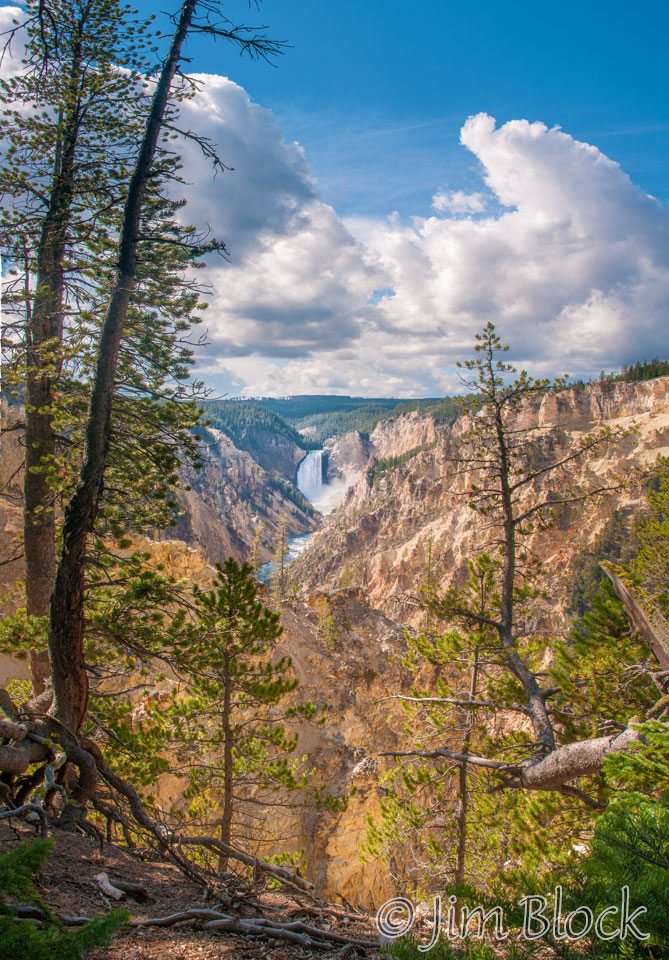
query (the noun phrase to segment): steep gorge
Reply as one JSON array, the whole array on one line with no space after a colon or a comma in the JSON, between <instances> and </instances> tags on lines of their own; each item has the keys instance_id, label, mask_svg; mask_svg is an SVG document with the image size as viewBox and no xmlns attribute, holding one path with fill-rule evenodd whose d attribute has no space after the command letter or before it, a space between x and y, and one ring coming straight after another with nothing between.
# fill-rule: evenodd
<instances>
[{"instance_id":1,"label":"steep gorge","mask_svg":"<svg viewBox=\"0 0 669 960\"><path fill-rule=\"evenodd\" d=\"M281 515L285 515L288 534L292 537L316 530L320 516L301 495L294 484L296 470L305 453L283 437L272 433L262 455L253 456L247 450L239 449L223 431L208 427L203 467L198 471L186 467L182 472L182 487L178 494L180 509L174 526L165 531L166 538L180 539L202 551L211 562L224 562L230 555L240 562L250 559L257 526L260 527L260 559L263 563L270 560L276 541L277 526ZM271 469L271 464L277 464L277 470Z\"/></svg>"},{"instance_id":2,"label":"steep gorge","mask_svg":"<svg viewBox=\"0 0 669 960\"><path fill-rule=\"evenodd\" d=\"M468 507L465 476L451 465L458 441L468 426L463 418L451 426L437 424L431 419L414 414L379 423L366 444L371 458L411 456L407 461L387 471L379 470L374 481L365 474L313 537L306 553L297 561L304 591L332 589L354 576L354 584L362 586L371 603L393 619L409 623L417 618L409 600L422 577L429 549L434 573L443 588L465 576L467 560L483 550L489 538L483 520ZM618 475L626 481L624 488L589 503L585 509L578 504L563 509L553 528L534 534L530 545L545 562L551 597L565 595L560 585L576 555L594 541L616 509L629 516L644 498L641 471L659 455L669 453L669 377L638 383L589 384L585 389L572 388L559 393L549 393L523 409L518 417L517 427L537 427L551 458L557 459L593 429L605 427L627 431L617 442L606 445L594 456L566 469L565 477L577 491L596 485L616 484ZM546 614L556 626L565 613L564 603L554 600ZM353 438L345 438L348 450L354 445ZM528 490L529 499L537 490Z\"/></svg>"},{"instance_id":3,"label":"steep gorge","mask_svg":"<svg viewBox=\"0 0 669 960\"><path fill-rule=\"evenodd\" d=\"M430 542L435 570L443 586L463 577L467 561L486 544L481 522L460 495L466 482L448 467L448 459L467 424L442 425L415 413L379 423L369 438L353 433L327 445L330 477L342 480L357 470L360 479L314 535L306 555L294 567L302 586L302 598L282 606L283 634L280 651L291 657L300 682L299 699L330 704L324 728L303 725L298 749L335 796L350 795L346 810L286 806L274 814L283 835L292 837L291 850L304 848L308 874L323 895L373 907L395 891L388 867L378 861L361 864L357 854L366 832L368 814L377 812L383 792L378 779L388 761L378 756L383 750L408 748L410 740L399 703L383 699L408 689L412 679L400 664L405 647L404 626L417 625L417 613L409 601L421 579ZM556 455L596 426L624 427L628 432L621 440L578 468L570 478L578 485L626 474L629 487L582 509L566 510L552 529L536 535L533 546L547 563L549 600L536 620L541 628L559 629L567 615L565 577L575 556L598 534L616 508L630 515L641 502L644 486L635 472L669 450L669 377L643 383L598 385L547 395L520 413L518 426L538 426ZM316 528L319 520L284 496L263 467L221 433L212 431L211 454L200 475L186 476L193 489L182 492L185 514L166 542L153 546L154 562L189 582L207 583L212 572L203 556L173 538L181 534L212 560L248 556L257 517L271 529L281 511L290 512L291 533ZM167 776L158 790L162 803L179 803L184 784ZM378 471L371 482L365 471L374 460L410 457L392 469ZM333 619L334 630L325 633L321 623L324 605ZM176 680L162 679L155 694L167 696ZM18 533L13 512L4 511L5 525ZM141 714L142 704L137 702L128 708Z\"/></svg>"}]
</instances>

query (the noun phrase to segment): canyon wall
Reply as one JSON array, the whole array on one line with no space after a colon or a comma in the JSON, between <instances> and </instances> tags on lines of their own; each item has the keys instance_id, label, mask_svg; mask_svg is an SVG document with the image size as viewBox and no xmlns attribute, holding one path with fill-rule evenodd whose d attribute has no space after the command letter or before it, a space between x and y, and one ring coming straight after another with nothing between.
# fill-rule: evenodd
<instances>
[{"instance_id":1,"label":"canyon wall","mask_svg":"<svg viewBox=\"0 0 669 960\"><path fill-rule=\"evenodd\" d=\"M316 530L320 517L300 495L293 482L297 466L306 453L285 437L257 428L243 430L247 446L255 451L256 458L247 450L239 448L222 432L211 427L202 448L204 464L198 472L187 466L180 473L181 488L178 492L179 509L173 526L156 534L159 539L180 539L203 552L211 562L224 562L230 555L241 562L250 558L257 525L261 525L260 559L263 563L270 559L275 546L278 520L285 513L289 537ZM0 562L21 554L23 480L21 430L3 434L0 470ZM23 576L21 559L0 567L0 594L6 596L10 586ZM22 417L22 406L9 407L3 402L0 415L6 427Z\"/></svg>"},{"instance_id":2,"label":"canyon wall","mask_svg":"<svg viewBox=\"0 0 669 960\"><path fill-rule=\"evenodd\" d=\"M417 625L417 610L408 601L417 591L430 543L434 567L443 586L463 578L467 560L485 548L487 535L479 516L467 506L467 480L449 462L467 425L462 420L449 427L416 413L379 424L368 439L353 433L328 446L333 471L357 471L361 479L314 536L306 555L293 568L301 581L303 598L282 607L283 634L279 652L290 656L301 684L297 697L329 706L324 727L303 723L297 753L315 768L314 781L326 784L335 797L349 796L345 809L274 807L272 817L295 851L305 849L307 872L322 895L374 908L395 892L391 864L360 862L358 854L366 833L368 815L377 813L384 790L379 779L389 761L379 755L385 750L410 747L405 715L393 694L408 692L411 681L431 687L427 667L417 678L402 667L405 625ZM553 528L535 536L533 546L546 563L549 600L538 623L547 630L559 628L567 613L565 582L574 557L597 536L615 510L632 515L644 497L642 471L660 454L669 454L669 377L643 383L592 385L545 396L520 411L517 426L536 430L542 442L536 455L557 457L596 426L627 429L624 436L572 470L568 478L575 486L611 482L620 474L629 481L627 487L584 508L576 505L564 511ZM281 511L290 512L291 533L315 528L317 519L285 497L272 474L222 434L212 431L213 445L202 473L185 477L192 487L182 493L185 512L176 531L201 548L200 553L173 539L150 547L156 563L190 583L206 583L213 573L205 560L247 555L258 518L271 530ZM424 447L407 461L370 482L365 469L374 458L398 457ZM20 508L7 498L1 516L8 544L20 534ZM159 791L164 803L181 802L182 782L166 777ZM324 606L332 617L334 629L325 631L321 622ZM177 679L161 679L159 691L167 695ZM129 707L141 714L141 702Z\"/></svg>"},{"instance_id":3,"label":"canyon wall","mask_svg":"<svg viewBox=\"0 0 669 960\"><path fill-rule=\"evenodd\" d=\"M285 436L259 426L251 425L242 429L236 442L236 446L249 453L258 464L272 474L276 474L293 483L295 482L297 468L306 455L306 451L298 446Z\"/></svg>"},{"instance_id":4,"label":"canyon wall","mask_svg":"<svg viewBox=\"0 0 669 960\"><path fill-rule=\"evenodd\" d=\"M248 452L240 449L221 431L208 427L210 438L204 451L204 465L198 472L188 467L181 473L182 487L178 494L180 509L175 525L163 533L167 537L180 539L201 550L210 561L224 562L231 555L240 562L250 558L257 525L261 526L260 558L263 563L270 560L276 541L277 524L281 515L285 514L289 537L315 530L320 518L289 481L265 468Z\"/></svg>"},{"instance_id":5,"label":"canyon wall","mask_svg":"<svg viewBox=\"0 0 669 960\"><path fill-rule=\"evenodd\" d=\"M457 455L457 442L468 427L463 418L451 426L435 424L432 419L413 414L380 423L369 438L370 454L396 457L425 445L413 458L371 482L365 474L314 536L305 554L298 560L299 574L305 591L331 589L350 579L350 570L356 569L356 585L363 585L371 603L393 619L409 623L417 616L408 600L417 590L430 549L433 567L442 587L465 579L467 561L486 548L489 538L484 520L467 505L468 478L454 467L451 458ZM643 499L643 478L639 473L659 455L669 453L669 377L638 383L595 384L548 394L525 406L517 417L517 428L535 430L537 458L558 459L591 430L603 427L627 431L617 442L606 445L594 455L566 469L564 479L578 491L626 480L624 488L583 505L576 503L563 509L553 528L534 534L530 544L546 564L549 592L556 598L565 596L563 582L576 555L594 541L616 510L631 515ZM557 624L565 611L564 602L557 599L551 605L552 622ZM528 504L537 494L536 487L527 491Z\"/></svg>"}]
</instances>

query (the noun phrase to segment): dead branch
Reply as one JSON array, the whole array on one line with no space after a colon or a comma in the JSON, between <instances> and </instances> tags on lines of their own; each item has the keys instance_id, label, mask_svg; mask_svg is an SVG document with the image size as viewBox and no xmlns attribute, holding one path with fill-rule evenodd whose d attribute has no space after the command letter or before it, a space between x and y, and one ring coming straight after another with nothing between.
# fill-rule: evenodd
<instances>
[{"instance_id":1,"label":"dead branch","mask_svg":"<svg viewBox=\"0 0 669 960\"><path fill-rule=\"evenodd\" d=\"M514 765L501 761L497 761L472 755L459 753L443 749L439 749L432 751L388 751L377 754L380 756L391 756L398 757L402 756L413 757L420 757L433 759L442 757L446 759L450 759L462 763L471 763L477 766L486 767L497 770L514 771Z\"/></svg>"},{"instance_id":2,"label":"dead branch","mask_svg":"<svg viewBox=\"0 0 669 960\"><path fill-rule=\"evenodd\" d=\"M132 928L157 927L169 927L189 921L200 921L203 930L224 931L243 936L253 936L268 940L282 939L307 947L326 949L334 944L349 946L362 951L375 950L379 947L376 941L349 936L297 920L282 922L259 915L249 918L238 918L214 909L202 908L191 908L171 914L129 921ZM42 911L31 905L13 907L19 919L37 921L45 919ZM105 882L101 887L106 895L118 900L121 890L112 886L106 874L100 874L95 878L99 886L103 877ZM90 917L60 915L58 919L66 926L81 926L91 922ZM144 888L136 884L128 884L124 881L114 881L144 892ZM327 908L326 912L344 916L342 912ZM349 918L359 920L358 916L351 914Z\"/></svg>"},{"instance_id":3,"label":"dead branch","mask_svg":"<svg viewBox=\"0 0 669 960\"><path fill-rule=\"evenodd\" d=\"M203 878L191 863L175 848L190 845L207 847L252 867L255 871L267 874L283 883L311 893L314 889L313 884L283 867L265 862L232 847L213 837L188 837L171 834L161 825L157 823L148 816L136 791L111 771L104 761L99 747L92 741L82 738L82 744L94 759L101 776L108 784L128 801L135 822L149 832L158 842L162 850L170 856L181 871L199 884L203 884Z\"/></svg>"},{"instance_id":4,"label":"dead branch","mask_svg":"<svg viewBox=\"0 0 669 960\"><path fill-rule=\"evenodd\" d=\"M126 892L118 888L111 883L106 873L103 872L94 876L94 879L98 887L105 897L120 901L126 898Z\"/></svg>"},{"instance_id":5,"label":"dead branch","mask_svg":"<svg viewBox=\"0 0 669 960\"><path fill-rule=\"evenodd\" d=\"M461 763L467 763L496 770L501 776L510 775L515 779L503 781L502 786L542 791L559 791L579 798L595 809L601 809L597 801L572 786L564 788L573 779L598 773L601 769L604 758L610 754L627 749L631 743L643 741L643 736L632 726L628 726L622 733L568 744L558 747L543 758L521 761L514 764L442 749L430 751L386 751L378 756L393 756L422 757L432 759L443 757Z\"/></svg>"},{"instance_id":6,"label":"dead branch","mask_svg":"<svg viewBox=\"0 0 669 960\"><path fill-rule=\"evenodd\" d=\"M528 715L530 711L528 707L517 704L505 705L491 701L435 697L414 697L397 694L380 698L373 702L378 703L389 700L396 699L403 701L415 702L420 704L425 703L443 703L465 707L478 708L489 708L501 711L507 710L522 713ZM552 691L544 691L545 696L552 695Z\"/></svg>"},{"instance_id":7,"label":"dead branch","mask_svg":"<svg viewBox=\"0 0 669 960\"><path fill-rule=\"evenodd\" d=\"M617 595L624 605L628 618L650 648L664 671L669 669L669 644L668 639L664 637L658 625L653 624L648 613L635 598L629 589L606 563L600 563L601 568L610 580Z\"/></svg>"},{"instance_id":8,"label":"dead branch","mask_svg":"<svg viewBox=\"0 0 669 960\"><path fill-rule=\"evenodd\" d=\"M570 780L599 772L605 757L612 753L627 749L631 743L642 741L642 735L630 725L621 733L616 736L607 736L585 741L581 741L561 746L541 760L522 767L520 779L522 788L535 790L557 790Z\"/></svg>"},{"instance_id":9,"label":"dead branch","mask_svg":"<svg viewBox=\"0 0 669 960\"><path fill-rule=\"evenodd\" d=\"M129 894L134 898L140 900L145 900L149 898L149 893L145 886L136 883L113 877L110 880L114 887L123 892Z\"/></svg>"},{"instance_id":10,"label":"dead branch","mask_svg":"<svg viewBox=\"0 0 669 960\"><path fill-rule=\"evenodd\" d=\"M172 838L182 846L187 845L203 846L237 860L248 866L253 867L254 871L265 873L282 882L306 891L310 893L314 890L313 884L294 873L284 868L258 859L234 848L214 837L191 837L180 836Z\"/></svg>"},{"instance_id":11,"label":"dead branch","mask_svg":"<svg viewBox=\"0 0 669 960\"><path fill-rule=\"evenodd\" d=\"M580 800L593 809L601 813L606 807L606 805L592 797L584 791L570 785L564 784L557 791L567 796L572 796Z\"/></svg>"},{"instance_id":12,"label":"dead branch","mask_svg":"<svg viewBox=\"0 0 669 960\"><path fill-rule=\"evenodd\" d=\"M26 803L16 808L7 810L0 812L0 820L8 819L17 816L22 816L27 813L36 814L40 820L40 835L42 839L46 839L48 834L46 811L39 805L31 803Z\"/></svg>"}]
</instances>

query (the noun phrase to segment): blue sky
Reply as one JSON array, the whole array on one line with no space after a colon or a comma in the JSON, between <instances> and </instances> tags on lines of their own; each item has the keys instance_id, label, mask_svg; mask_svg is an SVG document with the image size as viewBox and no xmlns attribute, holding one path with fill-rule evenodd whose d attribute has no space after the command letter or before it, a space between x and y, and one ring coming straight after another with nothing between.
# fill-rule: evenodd
<instances>
[{"instance_id":1,"label":"blue sky","mask_svg":"<svg viewBox=\"0 0 669 960\"><path fill-rule=\"evenodd\" d=\"M385 214L391 206L404 214L426 214L434 187L468 188L472 182L472 160L458 144L459 129L468 116L485 110L500 122L523 118L560 126L577 139L592 143L621 165L644 190L665 201L669 200L669 99L667 39L669 35L669 3L619 0L563 0L559 3L483 0L470 4L445 0L426 0L412 5L395 0L266 0L258 13L242 3L227 5L230 15L247 23L268 23L270 35L293 44L274 68L240 59L230 49L199 37L188 50L197 71L223 73L240 83L257 102L272 109L286 135L303 143L324 198L342 213ZM140 4L140 9L169 10L161 1Z\"/></svg>"},{"instance_id":2,"label":"blue sky","mask_svg":"<svg viewBox=\"0 0 669 960\"><path fill-rule=\"evenodd\" d=\"M220 393L234 395L330 393L382 396L434 396L459 390L456 362L471 355L474 334L492 319L516 363L536 376L571 375L584 378L666 352L669 341L669 189L668 4L645 0L548 4L483 0L470 5L424 0L411 6L378 0L266 0L259 12L236 0L224 8L232 20L269 26L270 36L293 45L274 67L241 59L231 47L202 37L190 40L188 70L200 75L199 93L181 106L183 125L210 138L232 171L212 180L210 166L188 140L181 146L188 184L183 215L226 241L231 262L211 264L200 276L211 288L207 324L211 344L198 356L198 373ZM164 0L139 0L143 13L175 9Z\"/></svg>"}]
</instances>

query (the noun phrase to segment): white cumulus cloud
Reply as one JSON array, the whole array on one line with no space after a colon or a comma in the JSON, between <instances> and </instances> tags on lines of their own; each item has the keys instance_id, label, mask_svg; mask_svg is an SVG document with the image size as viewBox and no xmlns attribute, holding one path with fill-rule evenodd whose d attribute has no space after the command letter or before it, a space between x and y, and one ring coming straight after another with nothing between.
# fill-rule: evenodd
<instances>
[{"instance_id":1,"label":"white cumulus cloud","mask_svg":"<svg viewBox=\"0 0 669 960\"><path fill-rule=\"evenodd\" d=\"M219 208L221 228L229 224L233 262L210 270L214 293L208 319L213 340L207 369L237 390L250 393L341 392L429 396L459 388L453 364L471 352L474 333L491 319L512 347L515 360L537 374L566 372L587 375L636 358L665 352L669 309L669 215L661 205L633 184L621 168L592 145L579 142L558 128L521 120L500 125L483 113L466 120L460 140L478 161L484 189L472 193L443 189L433 196L435 215L427 217L342 220L319 196L302 150L283 139L271 113L253 104L237 85L218 79L207 83L207 107L199 114L206 131L224 146L244 137L245 155L216 196L200 183L188 210Z\"/></svg>"},{"instance_id":2,"label":"white cumulus cloud","mask_svg":"<svg viewBox=\"0 0 669 960\"><path fill-rule=\"evenodd\" d=\"M471 354L474 333L491 319L512 349L512 359L536 374L587 374L666 351L669 311L669 212L634 184L620 167L594 147L544 123L515 120L499 125L486 113L471 117L462 126L461 143L478 162L482 188L468 192L449 188L445 165L432 198L433 215L403 220L389 209L387 218L342 218L321 196L301 145L287 140L271 111L254 102L240 86L222 76L200 75L198 95L181 106L181 126L210 138L230 170L213 178L210 164L189 139L182 144L187 200L183 216L227 242L231 262L212 261L201 276L212 289L207 319L211 344L199 359L202 375L229 393L335 392L375 395L436 395L459 387L454 362ZM1 24L18 11L0 7ZM7 57L2 71L16 69Z\"/></svg>"},{"instance_id":3,"label":"white cumulus cloud","mask_svg":"<svg viewBox=\"0 0 669 960\"><path fill-rule=\"evenodd\" d=\"M441 213L463 214L480 213L485 209L486 201L482 193L478 192L472 194L468 194L463 191L453 191L449 193L437 192L432 199L432 205L435 210Z\"/></svg>"},{"instance_id":4,"label":"white cumulus cloud","mask_svg":"<svg viewBox=\"0 0 669 960\"><path fill-rule=\"evenodd\" d=\"M484 217L431 216L402 223L398 220L349 222L354 233L378 258L396 295L380 304L383 314L379 324L387 333L423 343L425 356L447 366L471 349L472 334L489 320L495 321L518 361L538 371L588 372L635 357L666 352L669 309L669 217L665 208L634 185L618 165L591 145L580 143L559 129L521 120L497 127L492 117L482 114L469 119L462 128L461 141L480 161L482 178L500 209Z\"/></svg>"}]
</instances>

